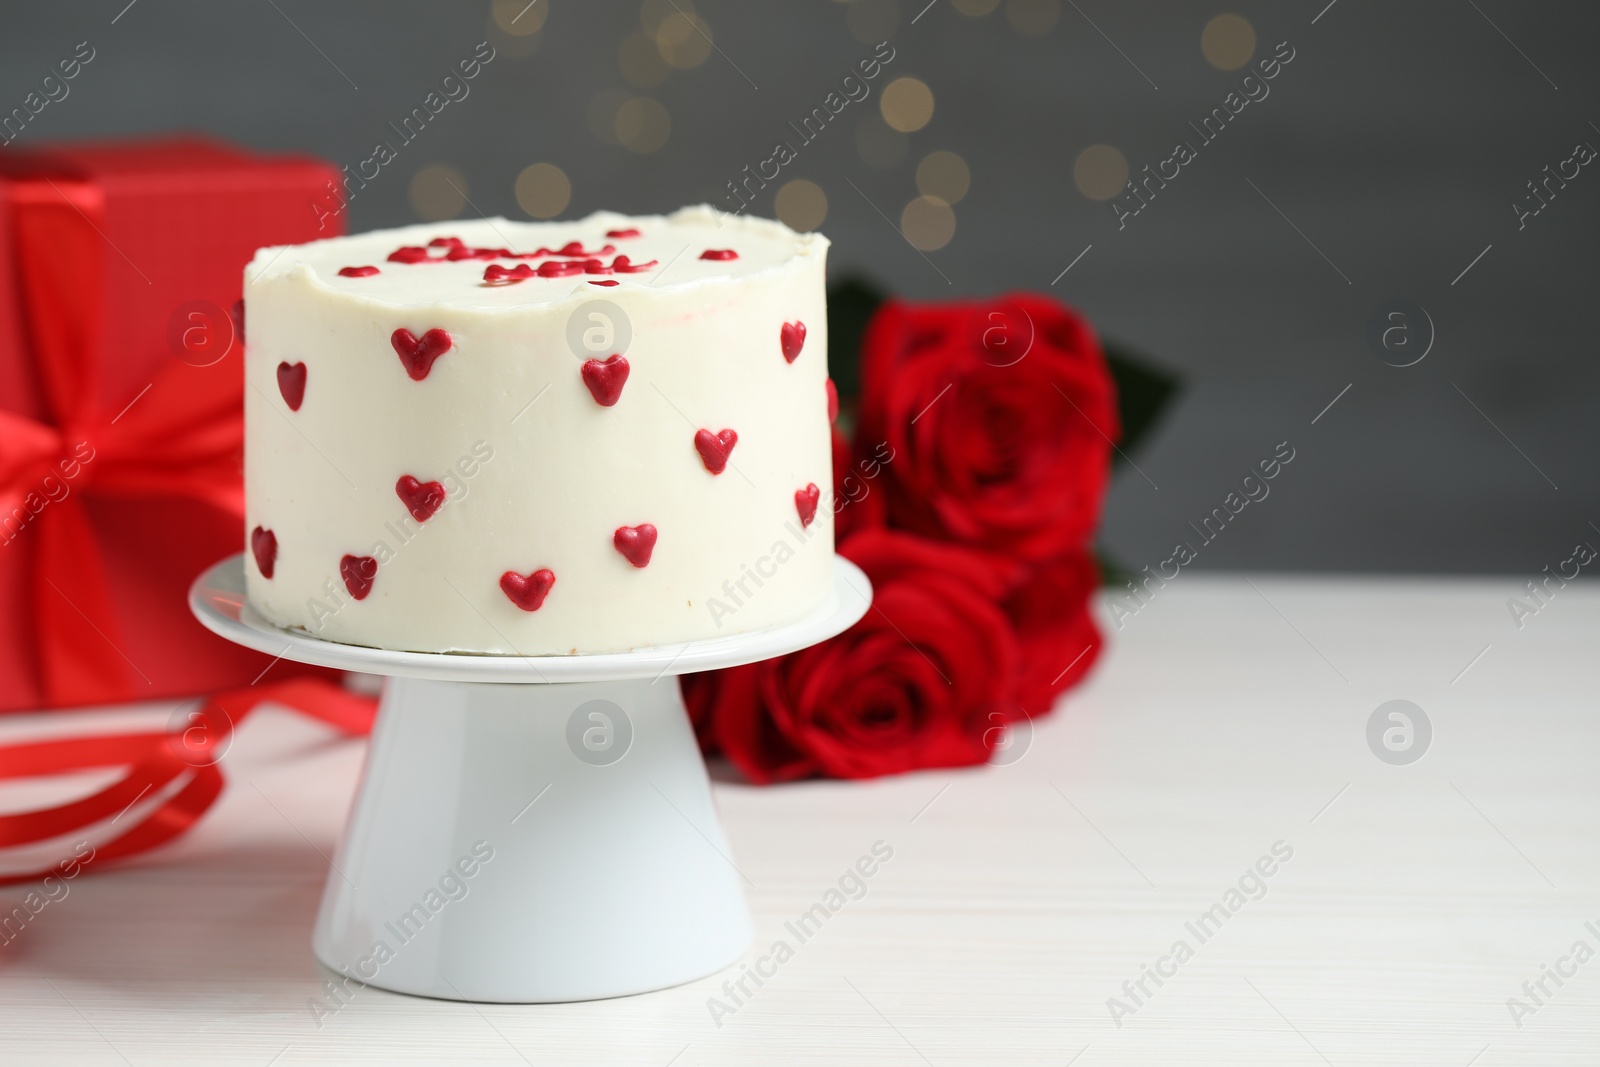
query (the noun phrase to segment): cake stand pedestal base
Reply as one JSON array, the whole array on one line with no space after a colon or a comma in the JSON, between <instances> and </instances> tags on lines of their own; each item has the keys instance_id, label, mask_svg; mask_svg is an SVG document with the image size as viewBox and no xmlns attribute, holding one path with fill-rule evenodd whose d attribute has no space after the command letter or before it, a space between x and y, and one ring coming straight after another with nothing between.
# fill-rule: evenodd
<instances>
[{"instance_id":1,"label":"cake stand pedestal base","mask_svg":"<svg viewBox=\"0 0 1600 1067\"><path fill-rule=\"evenodd\" d=\"M795 651L847 630L870 606L870 584L858 567L836 556L834 589L814 611L793 623L765 631L611 654L529 657L417 653L350 646L275 627L246 603L242 554L210 567L190 588L190 607L204 626L230 640L284 659L389 676L357 797L327 883L312 941L316 957L347 980L405 993L484 1002L555 1002L619 996L678 985L732 964L753 935L737 866L715 814L705 768L685 710L676 675L744 664Z\"/></svg>"},{"instance_id":2,"label":"cake stand pedestal base","mask_svg":"<svg viewBox=\"0 0 1600 1067\"><path fill-rule=\"evenodd\" d=\"M318 958L333 970L374 986L426 996L482 1001L562 1001L617 996L676 985L715 972L744 952L752 933L738 873L714 810L705 769L674 676L657 680L527 685L393 679L387 686L351 819L326 887L312 945Z\"/></svg>"}]
</instances>

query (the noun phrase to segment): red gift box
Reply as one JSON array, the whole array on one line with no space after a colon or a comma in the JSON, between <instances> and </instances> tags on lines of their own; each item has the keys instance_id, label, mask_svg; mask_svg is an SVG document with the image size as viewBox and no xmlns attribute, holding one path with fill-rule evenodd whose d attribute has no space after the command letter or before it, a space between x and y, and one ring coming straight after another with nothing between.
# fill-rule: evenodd
<instances>
[{"instance_id":1,"label":"red gift box","mask_svg":"<svg viewBox=\"0 0 1600 1067\"><path fill-rule=\"evenodd\" d=\"M272 661L212 636L193 619L186 605L187 586L202 569L242 548L242 323L237 323L243 268L258 247L334 236L339 219L319 219L313 206L341 176L332 166L306 157L257 155L207 140L189 139L65 146L0 156L0 711L118 702L197 694L252 683Z\"/></svg>"}]
</instances>

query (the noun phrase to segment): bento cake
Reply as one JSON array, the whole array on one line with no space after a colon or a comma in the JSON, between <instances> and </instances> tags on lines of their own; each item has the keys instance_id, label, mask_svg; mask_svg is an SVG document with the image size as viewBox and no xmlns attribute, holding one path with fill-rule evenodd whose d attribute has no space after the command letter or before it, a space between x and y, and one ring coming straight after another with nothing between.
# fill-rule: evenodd
<instances>
[{"instance_id":1,"label":"bento cake","mask_svg":"<svg viewBox=\"0 0 1600 1067\"><path fill-rule=\"evenodd\" d=\"M830 597L833 581L832 488L824 268L828 240L763 219L730 217L699 206L652 218L598 213L580 221L527 223L495 219L414 226L259 251L245 271L247 600L267 621L335 641L408 651L527 655L616 652L773 628L803 617Z\"/></svg>"}]
</instances>

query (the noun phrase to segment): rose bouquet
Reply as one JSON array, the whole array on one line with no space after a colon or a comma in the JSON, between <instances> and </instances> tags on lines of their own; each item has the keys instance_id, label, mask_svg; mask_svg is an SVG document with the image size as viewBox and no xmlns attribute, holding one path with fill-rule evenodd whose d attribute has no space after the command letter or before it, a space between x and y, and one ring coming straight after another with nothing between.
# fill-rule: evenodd
<instances>
[{"instance_id":1,"label":"rose bouquet","mask_svg":"<svg viewBox=\"0 0 1600 1067\"><path fill-rule=\"evenodd\" d=\"M916 304L893 300L875 308L859 345L859 375L852 325L875 300L859 284L830 293L830 365L855 427L849 436L834 428L834 517L838 552L861 567L873 583L873 603L863 620L836 638L785 657L683 678L691 718L706 752L721 752L755 783L819 776L860 778L924 768L985 763L1017 721L1048 714L1058 696L1087 674L1102 642L1088 606L1101 574L1091 547L1118 440L1148 427L1174 387L1172 381L1114 353L1109 359L1085 320L1051 297L1021 294L990 301Z\"/></svg>"}]
</instances>

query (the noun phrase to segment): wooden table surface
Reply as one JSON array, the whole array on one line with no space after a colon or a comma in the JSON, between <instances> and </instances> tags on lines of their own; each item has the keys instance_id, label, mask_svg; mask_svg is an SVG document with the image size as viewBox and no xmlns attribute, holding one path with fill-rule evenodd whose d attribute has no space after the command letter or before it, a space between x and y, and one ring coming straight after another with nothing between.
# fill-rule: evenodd
<instances>
[{"instance_id":1,"label":"wooden table surface","mask_svg":"<svg viewBox=\"0 0 1600 1067\"><path fill-rule=\"evenodd\" d=\"M325 978L307 944L322 884L358 773L364 747L275 709L246 723L224 763L230 787L199 829L175 846L116 871L78 879L0 950L0 1064L332 1063L733 1064L1426 1064L1452 1067L1600 1063L1600 746L1600 590L1572 584L1518 628L1506 604L1521 581L1208 576L1183 574L1112 636L1103 664L1007 765L859 783L815 782L769 789L720 781L716 797L749 891L758 934L747 963L781 937L795 952L736 1006L721 988L739 969L674 990L609 1001L545 1007L436 1002L366 989L320 1019L310 1006ZM1368 747L1368 718L1391 699L1414 701L1433 725L1427 754L1409 766L1385 763ZM893 856L804 944L785 929L879 841ZM0 725L0 739L168 715L166 707L69 719L12 718ZM61 784L0 793L6 811L63 792ZM26 888L0 889L7 911Z\"/></svg>"}]
</instances>

